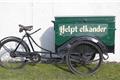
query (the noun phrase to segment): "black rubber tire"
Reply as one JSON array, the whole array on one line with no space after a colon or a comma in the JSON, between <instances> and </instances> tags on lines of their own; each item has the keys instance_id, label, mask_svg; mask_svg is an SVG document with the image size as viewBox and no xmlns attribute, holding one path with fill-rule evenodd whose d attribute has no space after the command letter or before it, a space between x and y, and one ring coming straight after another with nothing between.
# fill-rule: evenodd
<instances>
[{"instance_id":1,"label":"black rubber tire","mask_svg":"<svg viewBox=\"0 0 120 80\"><path fill-rule=\"evenodd\" d=\"M22 43L20 45L24 48L25 52L28 52L26 53L30 52L30 50L27 44L23 41L21 42L21 39L16 37L8 37L4 39L1 41L0 49L0 53L1 52L2 47L6 44L10 43L11 42L21 43L20 42ZM1 54L0 57L0 65L5 68L10 69L16 69L21 68L25 65L26 61L25 60L20 62L21 63L17 66L12 67L11 65L11 67L7 66L8 65L3 63L5 62L2 62L1 58L2 60L2 55L4 55L4 53L1 53L0 54ZM16 62L15 64L17 65ZM8 53L9 53L9 52L8 51Z\"/></svg>"},{"instance_id":2,"label":"black rubber tire","mask_svg":"<svg viewBox=\"0 0 120 80\"><path fill-rule=\"evenodd\" d=\"M66 54L66 63L67 63L68 67L71 70L71 72L80 76L88 76L88 75L91 75L97 71L101 64L103 59L103 54L100 48L97 45L91 42L88 41L80 41L80 42L77 42L72 45L71 45L70 49L68 50L68 53ZM95 54L94 52L93 54L89 60L91 61L94 60L93 58L95 58L95 55L97 54L97 55L99 55L98 63L97 66L95 68L91 70L91 68L87 68L90 69L90 72L88 71L87 72L80 72L80 71L78 71L78 69L76 69L76 65L77 65L77 63L80 64L80 67L82 67L83 66L84 67L84 66L87 66L90 65L90 64L84 64L84 65L81 65L81 63L78 62L76 63L76 62L73 62L71 58L72 57L71 54L74 48L75 49L77 45L78 46L78 45L83 45L84 44L91 46L94 49L98 52ZM94 65L91 63L91 65ZM72 54L73 55L73 54ZM78 56L78 55L77 55ZM77 57L76 57L77 58ZM79 58L79 57L78 58ZM79 61L79 60L78 60ZM81 71L82 71L82 70Z\"/></svg>"}]
</instances>

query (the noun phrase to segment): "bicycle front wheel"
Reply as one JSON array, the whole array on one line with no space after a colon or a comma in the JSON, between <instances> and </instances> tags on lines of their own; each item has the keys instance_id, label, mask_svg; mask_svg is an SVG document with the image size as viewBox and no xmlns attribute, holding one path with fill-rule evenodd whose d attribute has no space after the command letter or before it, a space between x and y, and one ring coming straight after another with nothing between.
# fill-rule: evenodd
<instances>
[{"instance_id":1,"label":"bicycle front wheel","mask_svg":"<svg viewBox=\"0 0 120 80\"><path fill-rule=\"evenodd\" d=\"M90 75L96 72L96 71L100 66L102 62L102 56L103 58L102 52L98 46L91 42L86 41L82 41L78 43L75 43L68 52L67 56L66 57L67 64L70 70L74 73L78 75L83 76Z\"/></svg>"},{"instance_id":2,"label":"bicycle front wheel","mask_svg":"<svg viewBox=\"0 0 120 80\"><path fill-rule=\"evenodd\" d=\"M23 67L25 63L26 59L25 57L11 57L10 53L14 51L16 48L18 46L17 50L15 51L24 52L28 52L29 51L25 43L24 45L24 42L21 42L21 43L18 47L19 42L20 43L21 40L16 38L9 38L1 42L0 51L0 63L2 67L10 69L15 69Z\"/></svg>"}]
</instances>

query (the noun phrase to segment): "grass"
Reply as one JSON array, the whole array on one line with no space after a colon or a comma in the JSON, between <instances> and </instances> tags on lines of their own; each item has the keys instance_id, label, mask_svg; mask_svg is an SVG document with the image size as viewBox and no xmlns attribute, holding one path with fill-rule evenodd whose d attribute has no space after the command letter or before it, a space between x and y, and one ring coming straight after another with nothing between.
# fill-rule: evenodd
<instances>
[{"instance_id":1,"label":"grass","mask_svg":"<svg viewBox=\"0 0 120 80\"><path fill-rule=\"evenodd\" d=\"M5 69L1 67L0 70L0 80L120 80L120 64L114 63L106 63L108 64L103 64L98 72L97 71L94 75L90 76L80 77L73 74L68 71L65 71L68 70L67 67L62 65L63 66L59 65L59 66L64 68L66 70L61 69L55 66L56 65L48 64L38 64L34 66L32 66L28 65L21 69L13 70L11 70Z\"/></svg>"}]
</instances>

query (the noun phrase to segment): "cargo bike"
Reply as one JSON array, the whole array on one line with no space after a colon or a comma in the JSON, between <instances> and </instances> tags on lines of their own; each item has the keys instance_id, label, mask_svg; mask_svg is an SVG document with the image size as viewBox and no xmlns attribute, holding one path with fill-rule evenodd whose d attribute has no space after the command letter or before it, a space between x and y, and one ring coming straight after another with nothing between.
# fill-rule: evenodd
<instances>
[{"instance_id":1,"label":"cargo bike","mask_svg":"<svg viewBox=\"0 0 120 80\"><path fill-rule=\"evenodd\" d=\"M75 74L85 76L83 75L88 75L92 74L96 72L100 66L103 60L109 58L108 53L114 53L114 48L115 28L115 17L113 16L90 16L86 17L55 17L55 21L51 21L54 23L55 39L55 52L45 49L38 45L32 37L32 33L33 34L39 31L40 29L37 30L31 33L29 32L27 32L32 30L33 26L27 26L19 25L19 32L25 32L25 35L21 38L10 36L5 38L0 41L0 63L2 67L13 69L19 68L23 67L26 63L32 62L33 63L42 62L42 59L47 59L47 61L51 61L66 63L71 72L72 72ZM36 51L33 46L33 43L41 49L43 50L37 51ZM50 56L48 57L42 56L44 53L44 55L49 54ZM24 38L26 38L27 39L29 43L28 44ZM56 54L57 56L57 57L55 56Z\"/></svg>"}]
</instances>

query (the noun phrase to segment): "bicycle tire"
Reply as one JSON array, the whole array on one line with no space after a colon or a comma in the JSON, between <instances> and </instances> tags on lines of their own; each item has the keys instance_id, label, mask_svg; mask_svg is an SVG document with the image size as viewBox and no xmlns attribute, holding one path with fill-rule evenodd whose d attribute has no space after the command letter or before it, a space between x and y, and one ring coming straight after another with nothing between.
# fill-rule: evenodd
<instances>
[{"instance_id":1,"label":"bicycle tire","mask_svg":"<svg viewBox=\"0 0 120 80\"><path fill-rule=\"evenodd\" d=\"M7 52L4 52L2 51L3 49L6 50L6 49L4 49L6 47L6 45L10 44L11 43L10 47L7 46L7 48L8 50L11 50L11 49L13 50L12 48L13 48L13 43L16 43L19 44L21 42L20 47L21 47L21 49L24 49L25 52L27 52L27 53L30 52L30 50L28 46L24 41L21 42L21 39L16 37L7 37L7 38L5 38L1 41L1 45L0 45L0 64L3 67L8 69L18 69L18 68L22 68L25 65L26 61L24 60L19 62L19 61L17 61L14 63L14 59L22 59L22 57L17 57L17 58L16 57L15 58L12 58L10 57L10 53L8 51ZM5 60L5 57L12 60L7 62L7 61L2 61ZM18 65L18 63L21 63ZM13 62L12 59L13 59ZM10 64L7 63L10 63ZM6 55L4 56L4 55ZM10 65L10 64L12 64Z\"/></svg>"},{"instance_id":2,"label":"bicycle tire","mask_svg":"<svg viewBox=\"0 0 120 80\"><path fill-rule=\"evenodd\" d=\"M66 62L68 66L68 67L72 73L76 74L80 76L84 76L91 75L97 71L101 64L102 63L103 57L101 49L95 44L91 42L87 41L79 41L81 42L77 42L72 45L71 46L71 47L68 51L67 55L66 56ZM92 59L96 57L94 56L97 54L99 56L98 63L94 69L91 69L90 68L92 68L87 66L90 65L90 63L86 63L85 64L85 60L87 62L86 60L82 59L84 60L84 65L81 60L80 62L80 59L78 60L79 62L73 62L75 61L71 59L73 59L73 55L72 53L72 57L71 54L73 50L74 49L79 45L83 45L81 44L91 45L89 46L94 48L92 49L94 49L98 52L96 54L94 52L91 56L91 58L90 56L88 62L90 61L92 62L94 59ZM90 69L91 70L90 71L86 71L85 73L83 70L83 69L86 70L83 68L88 68L88 70ZM79 70L81 71L77 70L80 69L75 67L78 67L78 65L79 65L81 69ZM91 62L91 66L95 64L97 63L92 63ZM75 59L77 58L79 57L75 57ZM76 54L75 52L74 55ZM76 56L78 56L77 54Z\"/></svg>"}]
</instances>

